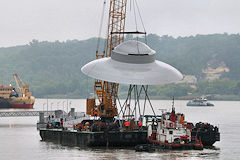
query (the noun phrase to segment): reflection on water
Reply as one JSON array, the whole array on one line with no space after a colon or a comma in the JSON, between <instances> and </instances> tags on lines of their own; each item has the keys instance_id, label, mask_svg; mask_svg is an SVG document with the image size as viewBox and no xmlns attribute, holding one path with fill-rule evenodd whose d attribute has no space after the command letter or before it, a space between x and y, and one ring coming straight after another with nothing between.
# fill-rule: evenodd
<instances>
[{"instance_id":1,"label":"reflection on water","mask_svg":"<svg viewBox=\"0 0 240 160\"><path fill-rule=\"evenodd\" d=\"M14 128L14 124L9 124L9 128Z\"/></svg>"},{"instance_id":2,"label":"reflection on water","mask_svg":"<svg viewBox=\"0 0 240 160\"><path fill-rule=\"evenodd\" d=\"M179 151L160 150L153 153L141 152L137 152L136 153L134 149L106 149L102 148L98 149L76 148L58 145L50 142L44 142L47 143L46 148L48 150L52 153L61 150L65 153L68 152L72 152L74 155L74 157L84 158L91 159L121 159L158 159L169 160L190 159L219 159L220 151L220 150L217 151L209 149L205 149L204 151L196 151L192 150L184 151ZM81 154L84 153L84 155Z\"/></svg>"},{"instance_id":3,"label":"reflection on water","mask_svg":"<svg viewBox=\"0 0 240 160\"><path fill-rule=\"evenodd\" d=\"M122 159L126 160L139 159L181 160L220 159L224 160L229 159L238 160L240 156L240 151L239 147L240 141L239 134L240 136L240 102L213 102L216 107L208 108L190 108L186 107L186 101L176 101L175 104L176 112L184 112L188 121L199 122L197 121L209 122L216 125L219 124L221 136L221 142L216 142L214 147L205 148L203 151L193 150L181 151L159 150L153 153L141 152L137 152L132 148L125 149L119 148L84 148L64 146L50 142L42 142L36 127L36 122L38 121L38 117L0 118L0 150L1 160L12 160L10 159L24 160L28 159L41 160L45 159L52 160L75 160L84 159L115 160ZM75 107L77 111L85 111L85 100L72 100L72 107ZM152 101L153 106L156 106L156 113L158 108L164 108L171 107L171 101ZM35 110L42 110L42 105L47 100L40 100L36 100ZM62 106L56 106L56 103L63 100L49 100L49 103L53 103L53 109Z\"/></svg>"},{"instance_id":4,"label":"reflection on water","mask_svg":"<svg viewBox=\"0 0 240 160\"><path fill-rule=\"evenodd\" d=\"M120 159L157 159L166 160L193 159L211 159L211 160L220 158L220 148L214 147L210 147L206 148L202 151L196 150L166 150L160 149L153 153L141 152L135 152L134 148L122 149L124 148L107 148L101 147L101 148L73 147L65 146L51 142L45 142L41 141L41 142L45 151L45 149L50 153L58 152L61 150L62 154L65 154L62 156L66 156L67 152L71 152L73 157L92 159L105 159L109 160ZM84 155L81 154L83 153ZM52 156L51 154L50 157Z\"/></svg>"}]
</instances>

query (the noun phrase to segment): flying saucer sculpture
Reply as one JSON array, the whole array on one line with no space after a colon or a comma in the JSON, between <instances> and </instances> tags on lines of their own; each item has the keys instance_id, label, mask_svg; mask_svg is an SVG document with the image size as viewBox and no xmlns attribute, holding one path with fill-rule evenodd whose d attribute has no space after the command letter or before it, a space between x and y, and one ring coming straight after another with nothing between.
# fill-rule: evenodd
<instances>
[{"instance_id":1,"label":"flying saucer sculpture","mask_svg":"<svg viewBox=\"0 0 240 160\"><path fill-rule=\"evenodd\" d=\"M169 83L181 80L183 77L179 71L173 67L161 61L155 60L155 51L151 49L145 44L139 41L129 40L131 41L126 41L115 47L111 54L111 57L103 58L92 61L82 67L81 70L83 73L93 78L111 82L127 84L144 85L156 85Z\"/></svg>"}]
</instances>

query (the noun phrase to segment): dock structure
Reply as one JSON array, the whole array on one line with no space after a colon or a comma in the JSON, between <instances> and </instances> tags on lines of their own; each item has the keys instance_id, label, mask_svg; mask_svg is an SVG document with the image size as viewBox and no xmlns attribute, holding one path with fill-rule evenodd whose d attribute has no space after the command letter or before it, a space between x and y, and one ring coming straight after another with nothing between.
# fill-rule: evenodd
<instances>
[{"instance_id":1,"label":"dock structure","mask_svg":"<svg viewBox=\"0 0 240 160\"><path fill-rule=\"evenodd\" d=\"M4 112L0 112L0 117L26 117L39 116L41 112L42 113L44 114L44 116L55 115L55 111L2 111Z\"/></svg>"}]
</instances>

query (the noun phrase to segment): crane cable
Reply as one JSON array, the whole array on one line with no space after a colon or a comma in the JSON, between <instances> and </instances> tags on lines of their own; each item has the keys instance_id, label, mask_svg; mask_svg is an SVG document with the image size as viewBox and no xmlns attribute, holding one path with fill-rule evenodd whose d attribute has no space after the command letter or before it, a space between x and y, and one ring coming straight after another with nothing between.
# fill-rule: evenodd
<instances>
[{"instance_id":1,"label":"crane cable","mask_svg":"<svg viewBox=\"0 0 240 160\"><path fill-rule=\"evenodd\" d=\"M100 38L102 30L104 16L106 3L106 0L104 0L103 7L102 6L102 11L100 23L99 32L98 36L97 47L96 51L100 50L99 49L100 42Z\"/></svg>"},{"instance_id":2,"label":"crane cable","mask_svg":"<svg viewBox=\"0 0 240 160\"><path fill-rule=\"evenodd\" d=\"M136 31L138 31L138 27L137 18L135 6L136 1L134 0L133 0L133 4L134 16L135 23ZM135 3L134 4L134 2L135 2Z\"/></svg>"},{"instance_id":3,"label":"crane cable","mask_svg":"<svg viewBox=\"0 0 240 160\"><path fill-rule=\"evenodd\" d=\"M146 29L143 21L141 14L137 1L135 0L136 5L139 15L140 20L144 31L145 33L145 39L147 45Z\"/></svg>"},{"instance_id":4,"label":"crane cable","mask_svg":"<svg viewBox=\"0 0 240 160\"><path fill-rule=\"evenodd\" d=\"M98 52L100 44L101 35L103 23L105 10L106 2L106 0L104 0L102 8L102 12L100 22L100 24L98 36L97 43L96 52L96 56L98 53ZM87 75L87 88L89 94L89 78ZM95 93L96 95L95 90L93 87L94 100L96 96ZM95 64L92 69L89 70L89 73L92 71L95 66ZM96 79L95 80L96 82Z\"/></svg>"},{"instance_id":5,"label":"crane cable","mask_svg":"<svg viewBox=\"0 0 240 160\"><path fill-rule=\"evenodd\" d=\"M136 32L138 32L138 25L137 21L136 8L135 10L136 6L135 8L136 3L135 5L136 1L134 0L133 0L133 4L134 18L135 22ZM135 45L137 45L138 55L140 53L138 45L138 43ZM137 36L137 42L138 40L138 34Z\"/></svg>"},{"instance_id":6,"label":"crane cable","mask_svg":"<svg viewBox=\"0 0 240 160\"><path fill-rule=\"evenodd\" d=\"M137 19L137 15L138 12L139 19L140 17L141 24L143 28L145 34L144 38L147 45L146 31L145 26L146 25L144 25L140 10L138 5L137 0L133 0L134 17L135 19L136 30L138 33L138 26ZM137 44L138 54L139 52L138 42ZM137 42L139 38L137 34ZM136 12L136 8L137 10L137 13Z\"/></svg>"}]
</instances>

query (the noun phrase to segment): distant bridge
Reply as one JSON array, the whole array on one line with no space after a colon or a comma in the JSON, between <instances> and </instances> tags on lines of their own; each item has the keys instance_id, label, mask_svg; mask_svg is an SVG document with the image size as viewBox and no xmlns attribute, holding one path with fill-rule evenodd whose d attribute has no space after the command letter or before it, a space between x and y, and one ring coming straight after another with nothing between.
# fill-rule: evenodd
<instances>
[{"instance_id":1,"label":"distant bridge","mask_svg":"<svg viewBox=\"0 0 240 160\"><path fill-rule=\"evenodd\" d=\"M4 112L0 112L0 117L20 117L39 116L39 113L42 112L44 113L44 116L55 115L55 111L6 111Z\"/></svg>"}]
</instances>

